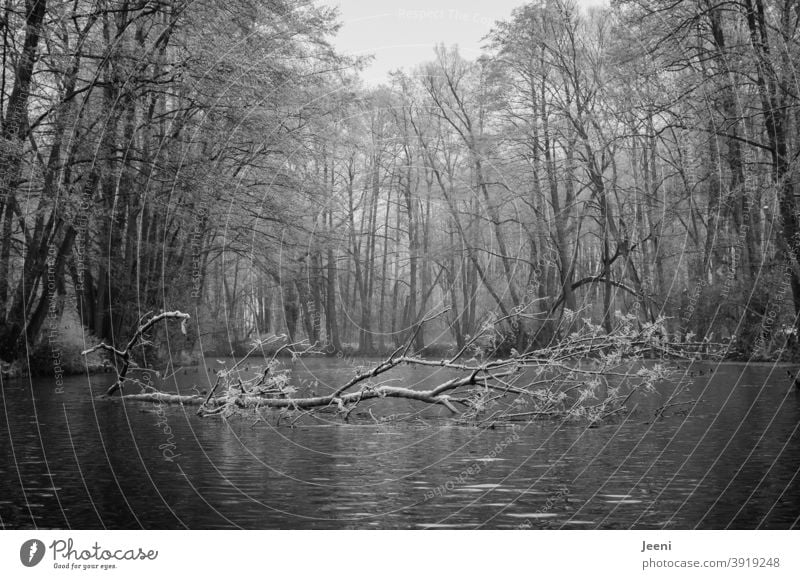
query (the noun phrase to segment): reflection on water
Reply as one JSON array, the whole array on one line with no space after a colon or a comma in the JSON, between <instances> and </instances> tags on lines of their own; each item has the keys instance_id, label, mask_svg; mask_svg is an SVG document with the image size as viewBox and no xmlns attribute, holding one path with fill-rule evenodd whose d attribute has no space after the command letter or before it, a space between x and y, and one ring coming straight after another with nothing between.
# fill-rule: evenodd
<instances>
[{"instance_id":1,"label":"reflection on water","mask_svg":"<svg viewBox=\"0 0 800 579\"><path fill-rule=\"evenodd\" d=\"M0 418L0 525L6 528L516 528L787 528L800 526L800 397L782 377L783 370L762 366L727 365L697 379L681 400L698 400L690 412L651 422L652 410L670 394L666 384L655 400L640 400L633 413L617 423L591 429L577 424L537 423L512 429L445 426L435 418L443 409L428 409L407 401L381 400L371 405L375 416L414 413L404 421L342 425L334 418L291 428L277 428L253 419L220 420L196 418L193 408L93 399L113 378L109 375L70 378L62 395L49 380L3 382ZM297 384L322 392L352 376L353 368L342 361L312 360L296 367ZM181 371L164 386L182 392L209 387L204 372ZM402 368L393 377L407 384L430 383L448 374Z\"/></svg>"}]
</instances>

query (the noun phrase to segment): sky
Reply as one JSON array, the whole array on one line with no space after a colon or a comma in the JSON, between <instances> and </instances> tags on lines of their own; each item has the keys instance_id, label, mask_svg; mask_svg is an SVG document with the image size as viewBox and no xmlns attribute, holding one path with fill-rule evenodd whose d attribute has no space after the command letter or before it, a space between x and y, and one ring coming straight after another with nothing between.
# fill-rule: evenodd
<instances>
[{"instance_id":1,"label":"sky","mask_svg":"<svg viewBox=\"0 0 800 579\"><path fill-rule=\"evenodd\" d=\"M317 0L318 5L339 6L340 20L343 25L333 43L340 52L360 56L373 54L375 58L371 65L363 72L362 77L367 84L376 85L386 80L389 71L401 68L409 70L420 63L432 60L434 46L442 42L445 46L458 45L462 56L471 60L480 54L481 40L491 29L495 21L507 19L514 8L524 4L526 0L405 0L401 2L384 0ZM607 0L578 0L579 4L587 7L607 4Z\"/></svg>"}]
</instances>

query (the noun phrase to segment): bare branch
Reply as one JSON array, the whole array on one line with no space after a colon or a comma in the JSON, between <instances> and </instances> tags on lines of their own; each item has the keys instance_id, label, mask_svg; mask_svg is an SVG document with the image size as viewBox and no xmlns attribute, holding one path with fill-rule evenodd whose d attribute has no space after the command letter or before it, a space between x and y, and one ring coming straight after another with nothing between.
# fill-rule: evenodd
<instances>
[{"instance_id":1,"label":"bare branch","mask_svg":"<svg viewBox=\"0 0 800 579\"><path fill-rule=\"evenodd\" d=\"M178 319L182 320L182 329L185 333L185 325L186 320L190 319L190 315L179 311L174 311L170 312L163 312L153 317L149 321L142 323L140 318L139 326L130 339L124 350L119 350L103 343L81 352L84 356L99 349L103 349L111 352L116 356L122 359L122 368L117 370L118 379L106 392L106 396L112 395L123 386L131 363L131 354L133 349L147 331L160 321L171 319Z\"/></svg>"}]
</instances>

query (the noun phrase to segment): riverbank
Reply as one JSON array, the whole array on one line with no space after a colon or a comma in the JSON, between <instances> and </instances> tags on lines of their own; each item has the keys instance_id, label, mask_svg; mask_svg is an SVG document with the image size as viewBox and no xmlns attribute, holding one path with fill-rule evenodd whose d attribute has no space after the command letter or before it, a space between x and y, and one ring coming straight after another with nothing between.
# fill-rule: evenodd
<instances>
[{"instance_id":1,"label":"riverbank","mask_svg":"<svg viewBox=\"0 0 800 579\"><path fill-rule=\"evenodd\" d=\"M0 375L4 379L17 379L29 377L44 377L51 373L54 375L67 376L72 376L84 374L89 374L110 373L114 371L114 367L106 360L100 362L86 363L79 367L71 364L66 364L54 362L47 367L37 367L33 372L29 365L22 361L17 361L10 363L4 361L0 361Z\"/></svg>"}]
</instances>

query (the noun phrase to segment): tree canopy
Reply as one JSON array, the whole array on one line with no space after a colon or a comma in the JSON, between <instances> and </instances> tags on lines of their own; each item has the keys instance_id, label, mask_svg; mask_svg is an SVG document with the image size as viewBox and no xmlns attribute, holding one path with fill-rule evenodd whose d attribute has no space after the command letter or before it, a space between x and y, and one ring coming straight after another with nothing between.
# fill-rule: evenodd
<instances>
[{"instance_id":1,"label":"tree canopy","mask_svg":"<svg viewBox=\"0 0 800 579\"><path fill-rule=\"evenodd\" d=\"M413 352L457 352L469 343L497 356L551 346L591 322L612 336L624 317L642 326L659 322L666 339L676 343L716 342L730 355L769 358L796 355L800 302L800 231L796 203L800 160L799 5L795 0L708 1L615 0L609 8L582 11L570 0L539 0L523 4L491 30L481 58L466 60L455 47L438 46L427 63L393 73L381 87L365 86L359 78L361 60L337 53L329 43L339 27L336 12L307 1L9 0L3 8L2 138L0 150L0 359L33 361L55 337L53 321L70 312L95 339L122 344L150 311L190 311L194 320L186 336L159 329L175 350L237 353L253 339L283 333L336 352L388 353L413 339ZM158 350L142 345L141 357L158 356ZM423 325L433 310L446 313Z\"/></svg>"}]
</instances>

